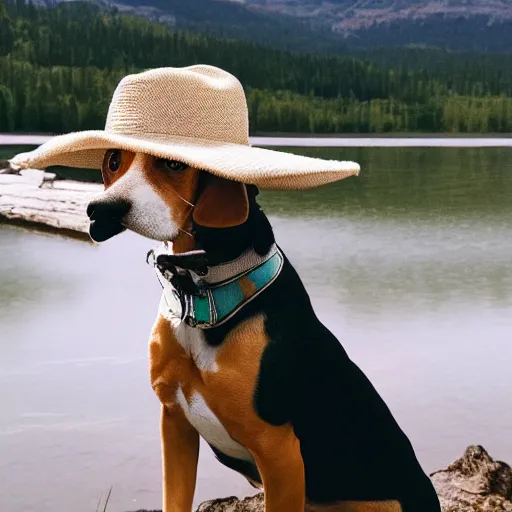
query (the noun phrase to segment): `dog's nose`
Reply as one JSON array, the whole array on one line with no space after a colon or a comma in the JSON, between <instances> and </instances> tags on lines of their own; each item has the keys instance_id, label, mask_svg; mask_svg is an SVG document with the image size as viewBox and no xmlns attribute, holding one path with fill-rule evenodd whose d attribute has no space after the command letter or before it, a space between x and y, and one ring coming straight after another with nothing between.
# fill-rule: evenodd
<instances>
[{"instance_id":1,"label":"dog's nose","mask_svg":"<svg viewBox=\"0 0 512 512\"><path fill-rule=\"evenodd\" d=\"M98 242L102 242L122 232L125 228L122 223L122 219L128 212L131 206L129 202L122 200L113 200L99 199L91 201L87 208L87 214L90 219L89 233L92 239Z\"/></svg>"},{"instance_id":2,"label":"dog's nose","mask_svg":"<svg viewBox=\"0 0 512 512\"><path fill-rule=\"evenodd\" d=\"M122 200L108 201L98 199L100 200L91 201L87 208L87 214L89 218L96 220L110 219L115 220L120 220L123 216L127 214L130 208L130 203Z\"/></svg>"}]
</instances>

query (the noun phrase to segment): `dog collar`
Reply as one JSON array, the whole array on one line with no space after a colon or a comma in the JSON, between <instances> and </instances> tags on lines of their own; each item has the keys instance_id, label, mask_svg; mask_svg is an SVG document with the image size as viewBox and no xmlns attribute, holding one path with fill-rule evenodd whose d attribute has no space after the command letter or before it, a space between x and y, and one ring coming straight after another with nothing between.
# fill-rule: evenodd
<instances>
[{"instance_id":1,"label":"dog collar","mask_svg":"<svg viewBox=\"0 0 512 512\"><path fill-rule=\"evenodd\" d=\"M235 260L214 266L205 266L202 271L174 267L173 271L167 270L156 264L158 256L171 254L166 246L150 252L155 270L163 290L160 306L160 314L170 321L183 321L190 326L202 329L208 329L222 325L267 288L278 276L283 266L284 256L274 243L266 255L260 257L252 248ZM185 277L191 286L183 286L179 284ZM185 253L184 257L195 257L196 252Z\"/></svg>"}]
</instances>

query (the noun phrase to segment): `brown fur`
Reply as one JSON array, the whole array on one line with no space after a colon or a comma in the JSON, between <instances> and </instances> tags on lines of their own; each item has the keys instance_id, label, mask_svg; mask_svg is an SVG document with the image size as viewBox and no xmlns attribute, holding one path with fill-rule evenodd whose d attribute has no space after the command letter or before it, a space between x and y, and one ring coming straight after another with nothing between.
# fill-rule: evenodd
<instances>
[{"instance_id":1,"label":"brown fur","mask_svg":"<svg viewBox=\"0 0 512 512\"><path fill-rule=\"evenodd\" d=\"M147 159L144 163L144 172L148 182L152 187L169 206L173 213L175 222L184 230L190 231L191 227L191 216L193 208L189 203L194 203L200 172L196 169L190 167L183 171L174 172L156 167L156 160L154 157L147 155Z\"/></svg>"},{"instance_id":2,"label":"brown fur","mask_svg":"<svg viewBox=\"0 0 512 512\"><path fill-rule=\"evenodd\" d=\"M224 228L236 226L244 223L247 219L249 211L248 197L245 185L241 183L217 177L206 172L202 177L204 184L195 206L193 214L194 221L202 226L216 228Z\"/></svg>"},{"instance_id":3,"label":"brown fur","mask_svg":"<svg viewBox=\"0 0 512 512\"><path fill-rule=\"evenodd\" d=\"M108 162L112 152L113 151L109 150L105 154L103 161L102 168L102 175L104 184L106 189L108 188L126 173L130 167L134 159L136 154L132 152L128 151L121 151L121 166L119 170L114 173L109 170L108 166Z\"/></svg>"}]
</instances>

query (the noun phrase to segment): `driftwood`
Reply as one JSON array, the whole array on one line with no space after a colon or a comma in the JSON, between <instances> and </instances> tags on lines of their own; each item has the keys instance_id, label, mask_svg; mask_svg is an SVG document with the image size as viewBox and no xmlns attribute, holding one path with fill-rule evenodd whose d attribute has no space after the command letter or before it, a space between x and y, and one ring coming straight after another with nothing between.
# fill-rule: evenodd
<instances>
[{"instance_id":1,"label":"driftwood","mask_svg":"<svg viewBox=\"0 0 512 512\"><path fill-rule=\"evenodd\" d=\"M81 238L88 239L88 229L89 223L86 214L86 208L91 198L100 193L104 187L99 184L76 182L65 180L55 180L56 176L37 170L23 170L20 175L6 174L0 175L0 221L28 226L38 229L43 229Z\"/></svg>"}]
</instances>

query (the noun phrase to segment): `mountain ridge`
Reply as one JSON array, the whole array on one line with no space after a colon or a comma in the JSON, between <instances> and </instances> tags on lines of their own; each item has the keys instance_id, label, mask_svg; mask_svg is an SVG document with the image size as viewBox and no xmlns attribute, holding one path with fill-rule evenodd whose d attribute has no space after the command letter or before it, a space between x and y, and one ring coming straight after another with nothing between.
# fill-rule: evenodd
<instances>
[{"instance_id":1,"label":"mountain ridge","mask_svg":"<svg viewBox=\"0 0 512 512\"><path fill-rule=\"evenodd\" d=\"M230 38L245 39L283 49L297 51L337 53L348 50L367 49L379 47L404 46L435 47L457 52L512 53L512 0L261 0L196 0L192 3L179 0L87 0L107 8L148 18L178 28ZM33 0L38 4L50 7L67 0Z\"/></svg>"},{"instance_id":2,"label":"mountain ridge","mask_svg":"<svg viewBox=\"0 0 512 512\"><path fill-rule=\"evenodd\" d=\"M306 19L318 18L332 27L336 31L344 33L366 28L383 23L401 20L419 20L441 15L446 18L467 18L477 16L483 16L488 17L490 23L499 22L505 20L512 20L512 3L501 0L352 0L332 0L328 2L321 2L313 0L244 0L244 4L262 12L273 12Z\"/></svg>"},{"instance_id":3,"label":"mountain ridge","mask_svg":"<svg viewBox=\"0 0 512 512\"><path fill-rule=\"evenodd\" d=\"M247 7L243 2L228 0L193 0L193 2L184 2L180 0L31 0L37 6L51 8L64 3L86 3L96 5L110 12L139 16L177 29L217 36L230 39L243 39L289 51L338 53L344 49L343 38L338 34L316 30L314 22L285 14L278 15ZM17 0L7 0L13 2Z\"/></svg>"},{"instance_id":4,"label":"mountain ridge","mask_svg":"<svg viewBox=\"0 0 512 512\"><path fill-rule=\"evenodd\" d=\"M510 52L512 45L512 2L508 0L332 0L328 1L316 0L243 0L248 9L279 15L287 15L312 22L320 22L334 33L341 35L348 46L363 47L416 45L435 46L457 51Z\"/></svg>"}]
</instances>

